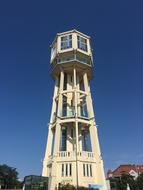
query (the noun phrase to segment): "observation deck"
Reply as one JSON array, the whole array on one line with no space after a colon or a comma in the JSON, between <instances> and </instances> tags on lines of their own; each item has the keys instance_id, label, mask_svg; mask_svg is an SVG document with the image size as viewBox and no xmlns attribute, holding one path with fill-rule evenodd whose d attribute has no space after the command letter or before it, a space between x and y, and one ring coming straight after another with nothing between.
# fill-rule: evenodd
<instances>
[{"instance_id":1,"label":"observation deck","mask_svg":"<svg viewBox=\"0 0 143 190\"><path fill-rule=\"evenodd\" d=\"M68 161L66 162L71 161L69 162L73 161L77 161L76 160L80 161L89 162L96 162L94 153L93 152L83 151L79 151L76 156L76 151L60 151L55 155L50 155L48 160L49 164L55 156L57 158L55 159L59 162Z\"/></svg>"},{"instance_id":2,"label":"observation deck","mask_svg":"<svg viewBox=\"0 0 143 190\"><path fill-rule=\"evenodd\" d=\"M84 70L85 68L88 72L89 77L92 73L92 69L91 69L93 65L92 51L90 41L90 37L76 30L72 30L67 32L62 33L58 33L56 37L51 46L51 70L52 76L54 76L60 73L61 66L66 71L71 71L73 70L73 66L76 65L77 71L78 72L80 72Z\"/></svg>"}]
</instances>

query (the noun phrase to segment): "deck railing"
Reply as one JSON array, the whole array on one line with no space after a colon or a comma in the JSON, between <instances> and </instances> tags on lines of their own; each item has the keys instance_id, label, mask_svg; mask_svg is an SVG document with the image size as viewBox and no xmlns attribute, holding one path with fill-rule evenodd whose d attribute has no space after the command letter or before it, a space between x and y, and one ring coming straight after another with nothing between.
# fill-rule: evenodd
<instances>
[{"instance_id":1,"label":"deck railing","mask_svg":"<svg viewBox=\"0 0 143 190\"><path fill-rule=\"evenodd\" d=\"M75 159L75 158L79 159L92 160L94 159L94 153L92 152L83 151L79 151L77 154L77 158L76 155L76 152L74 151L61 151L58 153L58 157L61 159L66 159L64 158L69 159L67 158L71 159L71 158Z\"/></svg>"}]
</instances>

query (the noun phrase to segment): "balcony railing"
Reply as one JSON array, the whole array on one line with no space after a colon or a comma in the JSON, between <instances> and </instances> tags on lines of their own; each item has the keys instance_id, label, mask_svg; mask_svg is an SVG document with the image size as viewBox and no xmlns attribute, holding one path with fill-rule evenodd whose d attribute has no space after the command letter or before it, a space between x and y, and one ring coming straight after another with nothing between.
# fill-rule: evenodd
<instances>
[{"instance_id":1,"label":"balcony railing","mask_svg":"<svg viewBox=\"0 0 143 190\"><path fill-rule=\"evenodd\" d=\"M60 151L58 154L59 157L72 157L76 155L75 151L70 151L72 152L68 151Z\"/></svg>"},{"instance_id":2,"label":"balcony railing","mask_svg":"<svg viewBox=\"0 0 143 190\"><path fill-rule=\"evenodd\" d=\"M69 62L73 62L76 61L81 63L84 64L91 66L91 60L89 58L81 56L78 54L73 54L71 55L66 55L65 57L57 58L59 57L55 58L55 59L52 64L51 67L52 65L52 69L56 66L54 65L67 63Z\"/></svg>"},{"instance_id":3,"label":"balcony railing","mask_svg":"<svg viewBox=\"0 0 143 190\"><path fill-rule=\"evenodd\" d=\"M93 152L81 151L79 152L78 153L79 158L80 157L87 158L93 158L94 157L94 153Z\"/></svg>"},{"instance_id":4,"label":"balcony railing","mask_svg":"<svg viewBox=\"0 0 143 190\"><path fill-rule=\"evenodd\" d=\"M84 64L91 65L91 63L88 58L84 57L81 56L77 54L73 54L73 55L66 56L62 58L57 58L57 64L66 63L64 62L78 61Z\"/></svg>"},{"instance_id":5,"label":"balcony railing","mask_svg":"<svg viewBox=\"0 0 143 190\"><path fill-rule=\"evenodd\" d=\"M88 160L86 161L90 160L91 161L92 160L93 162L94 158L94 153L92 152L83 151L79 151L77 154L77 158L76 156L76 152L74 151L60 151L57 155L59 160L66 160L64 159L69 160L67 159L72 160L70 159L77 160L75 159L84 160Z\"/></svg>"},{"instance_id":6,"label":"balcony railing","mask_svg":"<svg viewBox=\"0 0 143 190\"><path fill-rule=\"evenodd\" d=\"M75 107L69 107L71 108L64 107L61 115L63 118L71 118L75 117ZM78 117L86 119L90 118L89 117L89 115L87 110L80 109L80 111L78 111L78 115L77 113Z\"/></svg>"},{"instance_id":7,"label":"balcony railing","mask_svg":"<svg viewBox=\"0 0 143 190\"><path fill-rule=\"evenodd\" d=\"M65 118L70 118L75 116L75 108L73 107L69 107L71 108L64 107L62 113L62 117Z\"/></svg>"}]
</instances>

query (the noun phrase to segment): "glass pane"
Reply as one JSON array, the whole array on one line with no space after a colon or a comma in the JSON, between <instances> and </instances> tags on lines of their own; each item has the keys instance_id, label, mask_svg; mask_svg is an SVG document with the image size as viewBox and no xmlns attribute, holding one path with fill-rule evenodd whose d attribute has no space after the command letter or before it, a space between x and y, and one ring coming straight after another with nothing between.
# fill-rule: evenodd
<instances>
[{"instance_id":1,"label":"glass pane","mask_svg":"<svg viewBox=\"0 0 143 190\"><path fill-rule=\"evenodd\" d=\"M68 164L66 164L66 176L68 176Z\"/></svg>"},{"instance_id":2,"label":"glass pane","mask_svg":"<svg viewBox=\"0 0 143 190\"><path fill-rule=\"evenodd\" d=\"M87 176L89 176L89 171L88 164L86 164L87 172Z\"/></svg>"},{"instance_id":3,"label":"glass pane","mask_svg":"<svg viewBox=\"0 0 143 190\"><path fill-rule=\"evenodd\" d=\"M83 176L85 176L85 164L83 164Z\"/></svg>"},{"instance_id":4,"label":"glass pane","mask_svg":"<svg viewBox=\"0 0 143 190\"><path fill-rule=\"evenodd\" d=\"M70 164L70 177L72 174L72 164Z\"/></svg>"},{"instance_id":5,"label":"glass pane","mask_svg":"<svg viewBox=\"0 0 143 190\"><path fill-rule=\"evenodd\" d=\"M90 175L92 178L92 165L90 163Z\"/></svg>"},{"instance_id":6,"label":"glass pane","mask_svg":"<svg viewBox=\"0 0 143 190\"><path fill-rule=\"evenodd\" d=\"M62 176L64 176L64 164L62 164Z\"/></svg>"},{"instance_id":7,"label":"glass pane","mask_svg":"<svg viewBox=\"0 0 143 190\"><path fill-rule=\"evenodd\" d=\"M66 151L66 144L67 134L67 130L66 129L62 129L61 140L61 151Z\"/></svg>"},{"instance_id":8,"label":"glass pane","mask_svg":"<svg viewBox=\"0 0 143 190\"><path fill-rule=\"evenodd\" d=\"M82 50L87 51L87 40L86 39L79 36L77 36L78 44L78 48Z\"/></svg>"},{"instance_id":9,"label":"glass pane","mask_svg":"<svg viewBox=\"0 0 143 190\"><path fill-rule=\"evenodd\" d=\"M72 46L72 35L66 35L68 36L61 37L61 50L65 49L73 47Z\"/></svg>"}]
</instances>

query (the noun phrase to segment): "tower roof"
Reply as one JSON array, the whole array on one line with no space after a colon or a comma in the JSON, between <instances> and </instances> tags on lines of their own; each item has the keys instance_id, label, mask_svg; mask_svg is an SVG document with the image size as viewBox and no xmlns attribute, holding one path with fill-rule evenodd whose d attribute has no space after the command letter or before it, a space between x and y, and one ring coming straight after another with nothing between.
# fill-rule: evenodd
<instances>
[{"instance_id":1,"label":"tower roof","mask_svg":"<svg viewBox=\"0 0 143 190\"><path fill-rule=\"evenodd\" d=\"M64 35L69 33L73 33L74 32L86 37L86 38L90 38L91 37L75 29L67 31L66 32L58 33L56 34L58 35Z\"/></svg>"},{"instance_id":2,"label":"tower roof","mask_svg":"<svg viewBox=\"0 0 143 190\"><path fill-rule=\"evenodd\" d=\"M91 37L75 29L73 29L71 30L59 33L56 34L56 36L53 41L51 45L50 44L50 48L56 40L58 36L64 35L72 33L76 33L80 35L81 35L86 38L91 39Z\"/></svg>"}]
</instances>

